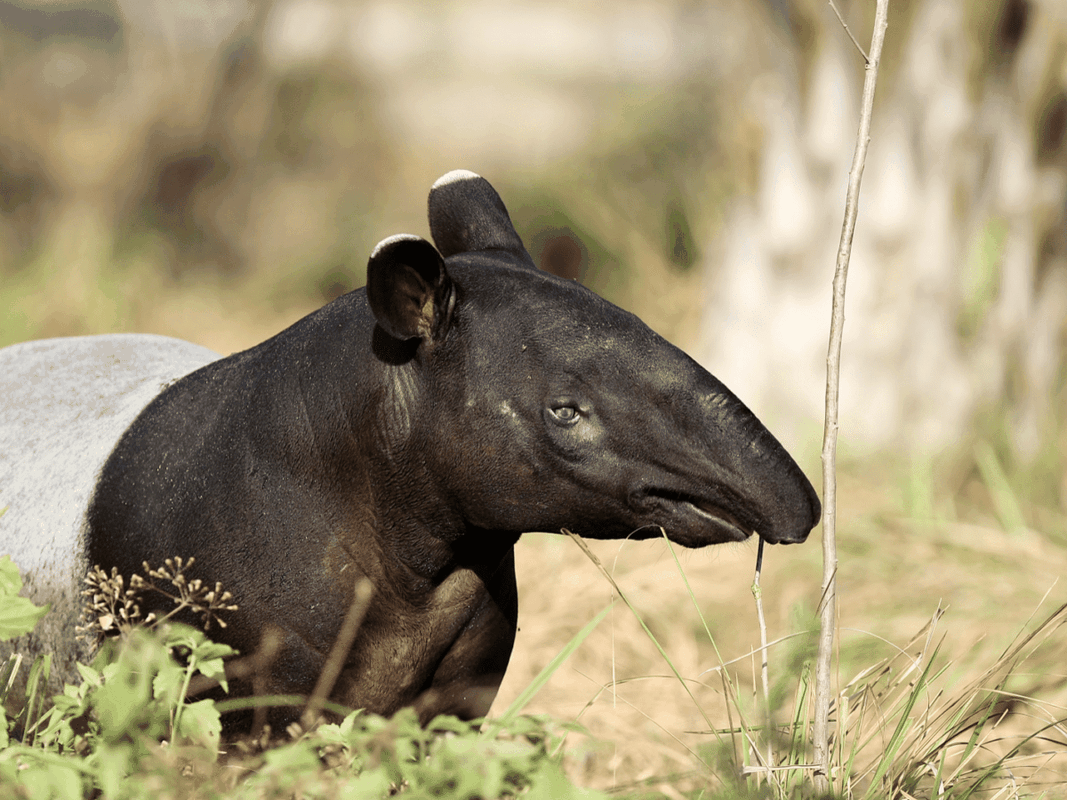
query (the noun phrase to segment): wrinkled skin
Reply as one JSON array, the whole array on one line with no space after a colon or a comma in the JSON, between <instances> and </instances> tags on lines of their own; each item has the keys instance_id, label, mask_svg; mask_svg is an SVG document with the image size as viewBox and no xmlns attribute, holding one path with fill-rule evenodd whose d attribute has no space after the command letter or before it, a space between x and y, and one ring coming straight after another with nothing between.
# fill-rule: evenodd
<instances>
[{"instance_id":1,"label":"wrinkled skin","mask_svg":"<svg viewBox=\"0 0 1067 800\"><path fill-rule=\"evenodd\" d=\"M413 704L424 721L443 711L472 719L487 712L506 668L515 635L517 610L513 547L522 532L571 530L595 538L667 536L690 548L761 535L768 543L802 542L819 519L820 504L810 483L778 442L723 384L635 318L581 286L536 270L492 187L472 173L456 172L436 183L430 198L430 229L438 248L414 236L391 237L370 256L367 287L343 296L257 347L208 364L172 384L141 411L106 461L87 513L87 560L128 574L172 556L197 557L194 577L223 582L241 605L217 637L246 653L255 651L268 624L281 630L284 644L266 680L268 693L309 695L351 603L356 579L364 575L374 584L371 604L332 696L337 702L386 714ZM280 725L293 716L281 709L271 720Z\"/></svg>"}]
</instances>

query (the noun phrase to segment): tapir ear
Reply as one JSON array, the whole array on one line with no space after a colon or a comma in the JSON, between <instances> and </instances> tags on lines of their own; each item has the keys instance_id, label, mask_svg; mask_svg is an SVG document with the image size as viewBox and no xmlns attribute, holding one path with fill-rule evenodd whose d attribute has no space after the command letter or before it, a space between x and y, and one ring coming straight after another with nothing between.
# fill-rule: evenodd
<instances>
[{"instance_id":1,"label":"tapir ear","mask_svg":"<svg viewBox=\"0 0 1067 800\"><path fill-rule=\"evenodd\" d=\"M428 341L438 335L447 319L451 302L452 286L442 258L433 245L417 236L402 234L383 240L372 253L368 263L366 288L369 305L379 325L392 337L402 340L418 337Z\"/></svg>"},{"instance_id":2,"label":"tapir ear","mask_svg":"<svg viewBox=\"0 0 1067 800\"><path fill-rule=\"evenodd\" d=\"M430 231L437 246L444 258L460 253L493 250L505 251L517 257L530 267L535 266L514 227L503 201L487 180L468 170L453 170L437 180L431 189L428 202Z\"/></svg>"}]
</instances>

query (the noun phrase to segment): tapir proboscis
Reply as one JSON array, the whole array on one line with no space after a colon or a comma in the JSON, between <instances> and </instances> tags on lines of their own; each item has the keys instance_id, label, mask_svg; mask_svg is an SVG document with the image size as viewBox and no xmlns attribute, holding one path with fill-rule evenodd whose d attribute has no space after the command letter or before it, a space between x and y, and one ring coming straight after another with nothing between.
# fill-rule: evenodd
<instances>
[{"instance_id":1,"label":"tapir proboscis","mask_svg":"<svg viewBox=\"0 0 1067 800\"><path fill-rule=\"evenodd\" d=\"M86 656L75 639L83 577L93 564L128 575L175 556L197 559L191 577L222 582L240 605L212 635L247 654L255 651L267 624L282 632L281 646L264 682L270 694L310 695L352 601L357 577L370 579L373 596L331 697L340 704L386 714L413 705L423 721L446 711L470 719L487 713L509 660L516 631L517 603L513 548L522 532L568 530L593 538L667 537L688 548L744 539L755 532L768 543L802 542L819 519L821 505L811 484L781 445L722 383L639 320L578 284L537 270L498 195L485 179L459 170L439 179L429 194L429 225L435 245L413 235L397 235L380 242L369 258L366 287L340 297L259 345L224 358L199 346L158 336L112 335L32 341L0 350L0 509L0 550L19 564L29 597L54 606L32 635L14 643L25 653L52 652L57 676L74 681L74 658Z\"/></svg>"}]
</instances>

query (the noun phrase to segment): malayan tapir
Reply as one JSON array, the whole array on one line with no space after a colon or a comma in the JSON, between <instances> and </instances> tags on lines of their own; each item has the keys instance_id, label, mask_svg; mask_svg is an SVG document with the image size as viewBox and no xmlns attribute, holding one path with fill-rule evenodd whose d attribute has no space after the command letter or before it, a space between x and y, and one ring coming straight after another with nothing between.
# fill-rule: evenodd
<instances>
[{"instance_id":1,"label":"malayan tapir","mask_svg":"<svg viewBox=\"0 0 1067 800\"><path fill-rule=\"evenodd\" d=\"M264 687L270 694L310 694L363 575L373 583L372 600L331 699L384 714L412 705L424 721L443 711L471 719L487 713L509 660L516 630L517 604L513 549L522 532L571 530L588 538L660 537L693 548L758 535L769 543L802 543L820 518L820 500L797 464L747 407L707 371L640 321L584 287L536 269L491 184L473 173L455 170L436 182L429 195L429 225L435 245L413 235L397 235L380 242L369 258L366 287L342 296L261 344L225 358L199 346L159 336L111 335L27 342L0 350L0 509L0 549L20 566L29 597L55 606L34 634L15 643L24 653L53 652L56 674L74 681L73 659L87 654L74 640L83 577L93 564L128 575L176 556L197 559L191 577L222 582L240 606L213 635L247 654L255 651L267 623L284 633Z\"/></svg>"}]
</instances>

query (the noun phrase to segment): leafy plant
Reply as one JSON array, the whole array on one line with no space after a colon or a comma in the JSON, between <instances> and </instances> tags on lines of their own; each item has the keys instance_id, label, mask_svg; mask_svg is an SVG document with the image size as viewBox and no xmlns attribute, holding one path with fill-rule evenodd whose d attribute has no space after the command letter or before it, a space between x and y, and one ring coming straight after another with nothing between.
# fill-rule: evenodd
<instances>
[{"instance_id":1,"label":"leafy plant","mask_svg":"<svg viewBox=\"0 0 1067 800\"><path fill-rule=\"evenodd\" d=\"M18 595L23 585L18 569L9 556L0 557L0 641L6 641L29 632L33 629L39 619L47 613L51 606L38 607L29 600Z\"/></svg>"},{"instance_id":2,"label":"leafy plant","mask_svg":"<svg viewBox=\"0 0 1067 800\"><path fill-rule=\"evenodd\" d=\"M522 706L605 615L591 622L502 717L482 731L475 725L442 715L423 728L409 708L389 719L357 711L281 742L239 742L220 752L220 710L213 700L188 701L190 683L197 674L225 685L224 661L236 651L212 641L201 631L169 619L180 608L192 608L207 622L222 624L215 612L231 606L229 594L183 577L193 560L172 559L160 570L145 569L151 578L170 581L173 593L134 576L129 582L95 568L87 581L86 602L95 617L83 632L115 634L92 665L77 664L82 683L66 686L47 711L28 726L20 741L11 741L4 724L0 753L0 797L69 800L100 796L113 800L220 798L445 796L453 798L523 797L566 800L599 796L575 787L564 775L553 752L568 727L543 717L521 716ZM26 633L43 613L28 608L13 592L0 593L0 617L14 618L20 608L25 618L18 632ZM141 591L161 591L173 600L176 609L161 617L141 615ZM28 682L42 686L49 660L38 659ZM0 566L15 592L20 586L16 568Z\"/></svg>"},{"instance_id":3,"label":"leafy plant","mask_svg":"<svg viewBox=\"0 0 1067 800\"><path fill-rule=\"evenodd\" d=\"M0 641L5 641L30 632L36 624L50 609L49 605L39 607L26 598L19 596L23 584L18 569L9 556L0 557ZM42 687L47 683L51 660L50 656L43 656L32 665L27 681L26 696L23 712L26 721L35 719L43 701L41 694ZM15 656L5 663L0 673L0 747L6 746L9 740L9 728L16 720L8 721L6 707L16 674L22 663L22 656Z\"/></svg>"}]
</instances>

